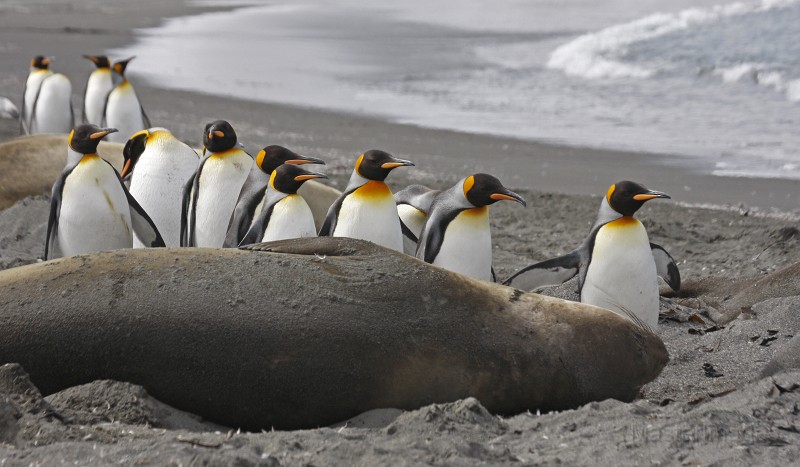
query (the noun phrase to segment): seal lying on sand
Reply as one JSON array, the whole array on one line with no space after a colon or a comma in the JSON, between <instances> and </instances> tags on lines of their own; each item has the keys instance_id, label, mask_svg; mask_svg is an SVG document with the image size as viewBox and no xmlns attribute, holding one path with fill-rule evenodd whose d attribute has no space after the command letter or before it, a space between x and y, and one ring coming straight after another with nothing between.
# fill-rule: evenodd
<instances>
[{"instance_id":1,"label":"seal lying on sand","mask_svg":"<svg viewBox=\"0 0 800 467\"><path fill-rule=\"evenodd\" d=\"M0 210L9 207L19 200L29 196L50 193L53 184L58 178L66 164L67 156L67 135L40 135L16 138L0 144ZM341 194L338 190L310 180L299 191L309 205L315 220L316 228L320 228L330 206ZM101 142L98 148L98 154L112 164L118 171L122 171L123 163L122 153L124 145L117 143Z\"/></svg>"},{"instance_id":2,"label":"seal lying on sand","mask_svg":"<svg viewBox=\"0 0 800 467\"><path fill-rule=\"evenodd\" d=\"M332 424L371 409L386 407L406 409L473 396L494 413L513 414L528 410L561 410L608 398L631 401L641 386L655 378L669 359L659 336L607 310L521 291L453 273L372 243L344 238L323 237L281 241L250 246L250 250L185 248L123 250L61 259L0 272L0 363L20 362L44 394L98 379L112 379L139 384L159 400L224 425L253 430L307 428Z\"/></svg>"}]
</instances>

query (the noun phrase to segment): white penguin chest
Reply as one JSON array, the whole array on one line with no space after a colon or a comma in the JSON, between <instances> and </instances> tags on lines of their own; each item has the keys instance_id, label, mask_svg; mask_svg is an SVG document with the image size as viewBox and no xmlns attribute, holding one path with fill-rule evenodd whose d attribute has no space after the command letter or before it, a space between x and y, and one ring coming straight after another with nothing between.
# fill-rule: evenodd
<instances>
[{"instance_id":1,"label":"white penguin chest","mask_svg":"<svg viewBox=\"0 0 800 467\"><path fill-rule=\"evenodd\" d=\"M58 222L58 240L62 255L68 256L90 252L132 247L132 229L130 209L125 193L119 180L111 167L97 156L85 156L66 179L61 196L61 204Z\"/></svg>"},{"instance_id":2,"label":"white penguin chest","mask_svg":"<svg viewBox=\"0 0 800 467\"><path fill-rule=\"evenodd\" d=\"M406 204L398 204L397 207L398 214L401 220L415 236L418 239L425 224L427 217L425 213L410 205ZM403 234L403 249L404 253L414 256L416 251L417 243Z\"/></svg>"},{"instance_id":3,"label":"white penguin chest","mask_svg":"<svg viewBox=\"0 0 800 467\"><path fill-rule=\"evenodd\" d=\"M26 81L26 84L24 96L25 104L23 110L26 117L26 124L30 124L36 98L39 92L42 81L54 73L50 70L37 70L30 73Z\"/></svg>"},{"instance_id":4,"label":"white penguin chest","mask_svg":"<svg viewBox=\"0 0 800 467\"><path fill-rule=\"evenodd\" d=\"M210 156L203 166L200 175L198 193L194 194L196 202L195 215L195 223L193 227L195 246L219 248L223 246L229 222L236 205L241 190L254 162L248 154L239 149L233 149L228 151Z\"/></svg>"},{"instance_id":5,"label":"white penguin chest","mask_svg":"<svg viewBox=\"0 0 800 467\"><path fill-rule=\"evenodd\" d=\"M478 279L491 281L492 253L491 232L488 215L488 206L479 208L467 209L458 214L446 227L442 244L432 264Z\"/></svg>"},{"instance_id":6,"label":"white penguin chest","mask_svg":"<svg viewBox=\"0 0 800 467\"><path fill-rule=\"evenodd\" d=\"M180 221L184 186L196 170L199 160L194 151L173 138L153 138L147 145L135 167L131 179L130 192L152 219L168 247L180 246ZM138 239L134 238L134 247L145 247Z\"/></svg>"},{"instance_id":7,"label":"white penguin chest","mask_svg":"<svg viewBox=\"0 0 800 467\"><path fill-rule=\"evenodd\" d=\"M315 226L312 213L308 205L301 195L294 194L287 196L274 205L270 218L261 241L270 241L294 238L308 237L312 237L316 236Z\"/></svg>"},{"instance_id":8,"label":"white penguin chest","mask_svg":"<svg viewBox=\"0 0 800 467\"><path fill-rule=\"evenodd\" d=\"M93 72L88 79L85 96L84 109L87 122L96 125L102 125L102 121L106 98L113 87L110 70L106 69L98 69Z\"/></svg>"},{"instance_id":9,"label":"white penguin chest","mask_svg":"<svg viewBox=\"0 0 800 467\"><path fill-rule=\"evenodd\" d=\"M112 90L108 96L108 100L105 113L106 125L118 129L120 132L110 134L106 139L116 142L125 142L135 133L144 129L145 124L142 115L141 106L134 89L129 82L124 82Z\"/></svg>"},{"instance_id":10,"label":"white penguin chest","mask_svg":"<svg viewBox=\"0 0 800 467\"><path fill-rule=\"evenodd\" d=\"M333 236L356 238L370 241L388 248L403 252L402 234L396 204L390 190L385 183L371 180L348 195L343 201L339 211Z\"/></svg>"},{"instance_id":11,"label":"white penguin chest","mask_svg":"<svg viewBox=\"0 0 800 467\"><path fill-rule=\"evenodd\" d=\"M601 227L596 236L590 262L581 292L581 302L608 309L624 316L632 313L639 319L653 328L657 325L659 301L658 294L658 283L655 264L645 228L639 221L631 217L623 217Z\"/></svg>"},{"instance_id":12,"label":"white penguin chest","mask_svg":"<svg viewBox=\"0 0 800 467\"><path fill-rule=\"evenodd\" d=\"M33 118L31 122L31 133L70 133L73 121L71 99L72 88L69 80L65 75L56 73L41 82L39 93L35 106Z\"/></svg>"}]
</instances>

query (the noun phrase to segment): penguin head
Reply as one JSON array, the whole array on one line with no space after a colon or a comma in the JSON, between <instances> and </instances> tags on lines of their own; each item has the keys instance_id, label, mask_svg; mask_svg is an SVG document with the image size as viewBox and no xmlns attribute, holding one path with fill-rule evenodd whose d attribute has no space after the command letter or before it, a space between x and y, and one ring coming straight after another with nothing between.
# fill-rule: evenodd
<instances>
[{"instance_id":1,"label":"penguin head","mask_svg":"<svg viewBox=\"0 0 800 467\"><path fill-rule=\"evenodd\" d=\"M134 59L135 57L136 56L132 56L132 57L122 60L115 62L113 66L113 70L118 74L123 77L124 77L125 71L130 61Z\"/></svg>"},{"instance_id":2,"label":"penguin head","mask_svg":"<svg viewBox=\"0 0 800 467\"><path fill-rule=\"evenodd\" d=\"M361 155L358 159L355 165L356 172L362 177L371 180L380 181L384 181L390 172L395 168L403 166L414 166L415 164L409 161L394 158L392 155L380 150L369 150Z\"/></svg>"},{"instance_id":3,"label":"penguin head","mask_svg":"<svg viewBox=\"0 0 800 467\"><path fill-rule=\"evenodd\" d=\"M526 207L526 201L519 195L503 186L497 178L491 175L483 173L479 173L468 177L463 181L463 192L465 197L470 203L476 207L481 207L490 205L498 201L505 200L515 201Z\"/></svg>"},{"instance_id":4,"label":"penguin head","mask_svg":"<svg viewBox=\"0 0 800 467\"><path fill-rule=\"evenodd\" d=\"M110 68L110 63L108 57L104 55L98 55L94 56L90 55L83 55L84 58L91 61L95 64L98 69L106 68ZM123 69L124 72L124 66Z\"/></svg>"},{"instance_id":5,"label":"penguin head","mask_svg":"<svg viewBox=\"0 0 800 467\"><path fill-rule=\"evenodd\" d=\"M31 60L31 67L37 69L44 70L48 69L52 61L52 57L46 57L41 55L37 55L34 59Z\"/></svg>"},{"instance_id":6,"label":"penguin head","mask_svg":"<svg viewBox=\"0 0 800 467\"><path fill-rule=\"evenodd\" d=\"M225 151L234 147L237 143L237 136L232 126L226 120L218 120L207 124L204 130L203 143L206 150L215 153Z\"/></svg>"},{"instance_id":7,"label":"penguin head","mask_svg":"<svg viewBox=\"0 0 800 467\"><path fill-rule=\"evenodd\" d=\"M85 124L74 128L70 133L68 139L68 144L71 149L81 154L92 154L96 153L97 147L102 139L107 135L119 131L114 128L101 128L92 124Z\"/></svg>"},{"instance_id":8,"label":"penguin head","mask_svg":"<svg viewBox=\"0 0 800 467\"><path fill-rule=\"evenodd\" d=\"M270 174L278 167L284 164L296 165L313 164L326 164L321 159L300 155L284 147L277 145L269 145L262 149L256 156L256 163L261 170L266 174Z\"/></svg>"},{"instance_id":9,"label":"penguin head","mask_svg":"<svg viewBox=\"0 0 800 467\"><path fill-rule=\"evenodd\" d=\"M650 190L640 184L630 181L622 181L615 184L611 185L606 194L606 200L611 208L624 216L631 216L647 201L656 198L671 198L666 193Z\"/></svg>"},{"instance_id":10,"label":"penguin head","mask_svg":"<svg viewBox=\"0 0 800 467\"><path fill-rule=\"evenodd\" d=\"M320 178L328 178L326 175L308 171L297 165L291 164L283 164L275 169L271 174L270 179L270 186L274 189L282 193L289 194L295 194L305 181Z\"/></svg>"},{"instance_id":11,"label":"penguin head","mask_svg":"<svg viewBox=\"0 0 800 467\"><path fill-rule=\"evenodd\" d=\"M140 156L145 151L146 144L154 129L146 129L133 134L124 146L123 151L124 162L120 177L124 178L131 172L138 161Z\"/></svg>"}]
</instances>

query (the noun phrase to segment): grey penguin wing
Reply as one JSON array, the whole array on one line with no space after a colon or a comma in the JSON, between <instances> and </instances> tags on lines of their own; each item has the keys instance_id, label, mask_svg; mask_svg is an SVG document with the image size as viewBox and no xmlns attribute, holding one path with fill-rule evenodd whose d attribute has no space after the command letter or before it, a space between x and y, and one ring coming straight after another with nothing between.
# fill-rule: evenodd
<instances>
[{"instance_id":1,"label":"grey penguin wing","mask_svg":"<svg viewBox=\"0 0 800 467\"><path fill-rule=\"evenodd\" d=\"M580 272L581 260L580 249L571 252L565 255L553 258L528 266L517 272L503 282L503 284L524 290L531 291L539 289L543 287L558 285L570 279Z\"/></svg>"},{"instance_id":2,"label":"grey penguin wing","mask_svg":"<svg viewBox=\"0 0 800 467\"><path fill-rule=\"evenodd\" d=\"M20 126L20 134L23 135L28 133L28 129L26 119L27 119L26 106L26 102L25 95L27 91L27 79L23 89L22 102L22 106L20 112L19 118Z\"/></svg>"},{"instance_id":3,"label":"grey penguin wing","mask_svg":"<svg viewBox=\"0 0 800 467\"><path fill-rule=\"evenodd\" d=\"M324 222L317 236L332 236L335 230L340 209L341 209L344 199L352 193L355 189L354 188L341 194L330 207L328 211Z\"/></svg>"},{"instance_id":4,"label":"grey penguin wing","mask_svg":"<svg viewBox=\"0 0 800 467\"><path fill-rule=\"evenodd\" d=\"M269 222L276 203L281 200L276 200L276 202L272 202L268 204L264 204L261 211L244 236L238 246L238 247L261 242Z\"/></svg>"},{"instance_id":5,"label":"grey penguin wing","mask_svg":"<svg viewBox=\"0 0 800 467\"><path fill-rule=\"evenodd\" d=\"M119 173L111 164L104 160L114 171L125 194L130 208L131 221L133 230L142 243L151 247L166 247L165 243L155 224L146 212L131 194L123 182Z\"/></svg>"},{"instance_id":6,"label":"grey penguin wing","mask_svg":"<svg viewBox=\"0 0 800 467\"><path fill-rule=\"evenodd\" d=\"M661 246L650 242L650 245L655 262L657 275L662 278L670 287L674 291L680 291L681 281L679 270L674 260L668 252Z\"/></svg>"},{"instance_id":7,"label":"grey penguin wing","mask_svg":"<svg viewBox=\"0 0 800 467\"><path fill-rule=\"evenodd\" d=\"M140 102L139 104L142 118L144 125L145 129L150 128L152 126L149 118L142 107Z\"/></svg>"},{"instance_id":8,"label":"grey penguin wing","mask_svg":"<svg viewBox=\"0 0 800 467\"><path fill-rule=\"evenodd\" d=\"M417 257L422 259L428 263L433 263L443 244L445 232L450 222L457 217L463 209L448 209L444 212L435 215L434 210L436 206L431 206L431 214L423 229L423 231L420 235L420 240L418 244Z\"/></svg>"},{"instance_id":9,"label":"grey penguin wing","mask_svg":"<svg viewBox=\"0 0 800 467\"><path fill-rule=\"evenodd\" d=\"M228 230L225 242L225 246L234 247L241 244L253 224L254 218L258 215L255 211L258 205L265 196L266 186L264 189L251 193L237 203L234 212L231 226Z\"/></svg>"},{"instance_id":10,"label":"grey penguin wing","mask_svg":"<svg viewBox=\"0 0 800 467\"><path fill-rule=\"evenodd\" d=\"M51 201L51 207L49 215L45 248L44 260L48 260L62 255L59 250L57 238L58 226L61 204L66 178L72 171L77 164L73 166L65 169L59 177L52 188Z\"/></svg>"}]
</instances>

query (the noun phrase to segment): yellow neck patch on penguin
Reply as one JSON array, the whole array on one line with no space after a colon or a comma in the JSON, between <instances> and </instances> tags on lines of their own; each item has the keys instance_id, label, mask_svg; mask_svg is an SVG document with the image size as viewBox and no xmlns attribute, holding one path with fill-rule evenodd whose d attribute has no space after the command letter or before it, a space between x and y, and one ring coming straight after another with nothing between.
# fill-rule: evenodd
<instances>
[{"instance_id":1,"label":"yellow neck patch on penguin","mask_svg":"<svg viewBox=\"0 0 800 467\"><path fill-rule=\"evenodd\" d=\"M368 200L377 200L392 196L391 190L389 188L385 183L380 181L371 180L366 183L354 191L353 194L361 199Z\"/></svg>"}]
</instances>

